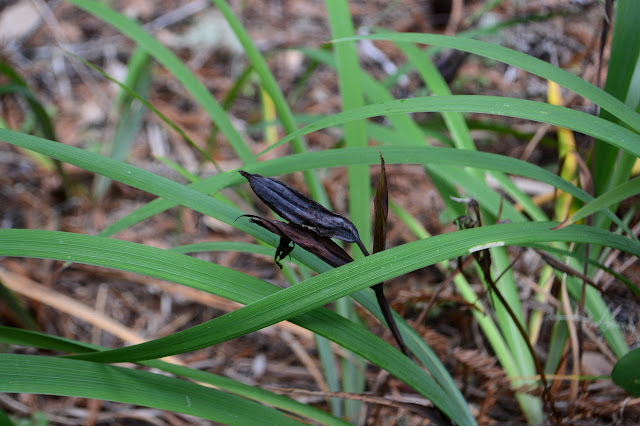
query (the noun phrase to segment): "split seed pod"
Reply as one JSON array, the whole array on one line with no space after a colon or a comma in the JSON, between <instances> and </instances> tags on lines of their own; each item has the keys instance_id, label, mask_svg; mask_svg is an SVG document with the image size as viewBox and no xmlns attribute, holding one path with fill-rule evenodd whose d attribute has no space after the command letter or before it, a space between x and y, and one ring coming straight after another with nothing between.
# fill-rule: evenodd
<instances>
[{"instance_id":1,"label":"split seed pod","mask_svg":"<svg viewBox=\"0 0 640 426\"><path fill-rule=\"evenodd\" d=\"M239 173L246 178L255 194L272 210L284 219L294 224L308 226L324 237L335 238L346 242L357 243L361 249L365 248L353 223L344 217L330 211L309 197L289 186L279 180L240 170Z\"/></svg>"},{"instance_id":2,"label":"split seed pod","mask_svg":"<svg viewBox=\"0 0 640 426\"><path fill-rule=\"evenodd\" d=\"M333 267L338 267L350 262L353 260L344 250L328 237L324 237L319 235L313 230L305 226L268 219L252 215L245 215L242 217L248 217L251 222L259 225L273 233L280 236L280 241L274 259L277 265L282 268L280 261L290 254L296 244Z\"/></svg>"},{"instance_id":3,"label":"split seed pod","mask_svg":"<svg viewBox=\"0 0 640 426\"><path fill-rule=\"evenodd\" d=\"M359 237L358 231L351 221L327 209L307 196L278 180L241 170L238 172L248 180L253 191L270 209L291 223L267 219L252 215L243 215L251 221L280 236L274 259L277 265L281 268L280 260L284 259L293 249L293 244L297 244L305 250L313 254L330 265L337 267L353 261L351 257L330 238L336 238L344 241L357 243L365 256L370 255ZM388 208L388 192L384 160L381 155L381 172L374 202L375 218L374 252L384 251L386 240L386 231ZM400 333L384 293L383 283L372 286L384 317L403 353L410 357L410 353Z\"/></svg>"}]
</instances>

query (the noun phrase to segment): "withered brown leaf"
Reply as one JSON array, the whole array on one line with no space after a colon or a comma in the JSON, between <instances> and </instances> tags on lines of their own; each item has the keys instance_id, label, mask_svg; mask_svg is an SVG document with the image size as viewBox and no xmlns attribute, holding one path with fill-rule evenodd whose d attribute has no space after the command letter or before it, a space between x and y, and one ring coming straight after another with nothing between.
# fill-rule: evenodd
<instances>
[{"instance_id":1,"label":"withered brown leaf","mask_svg":"<svg viewBox=\"0 0 640 426\"><path fill-rule=\"evenodd\" d=\"M376 253L384 250L386 246L386 239L388 208L388 187L386 177L386 171L384 159L380 153L381 164L381 168L374 200L374 231L373 252ZM391 309L384 293L383 283L378 283L372 287L375 293L379 306L386 321L398 345L404 354L410 357L410 353L401 335L394 318Z\"/></svg>"},{"instance_id":2,"label":"withered brown leaf","mask_svg":"<svg viewBox=\"0 0 640 426\"><path fill-rule=\"evenodd\" d=\"M386 171L384 159L380 153L381 164L381 168L376 191L374 201L374 232L373 253L379 252L385 249L388 211L388 189L386 177Z\"/></svg>"}]
</instances>

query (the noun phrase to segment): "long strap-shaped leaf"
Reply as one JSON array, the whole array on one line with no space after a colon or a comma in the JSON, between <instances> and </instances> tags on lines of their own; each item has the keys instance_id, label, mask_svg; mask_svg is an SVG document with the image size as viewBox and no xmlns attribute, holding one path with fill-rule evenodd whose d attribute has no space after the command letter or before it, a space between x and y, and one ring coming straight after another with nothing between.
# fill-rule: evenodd
<instances>
[{"instance_id":1,"label":"long strap-shaped leaf","mask_svg":"<svg viewBox=\"0 0 640 426\"><path fill-rule=\"evenodd\" d=\"M83 361L39 356L11 354L0 354L0 391L11 393L27 393L83 397L100 399L146 406L197 416L226 424L250 424L259 418L265 424L301 424L278 411L233 394L202 386L183 380L138 370Z\"/></svg>"},{"instance_id":2,"label":"long strap-shaped leaf","mask_svg":"<svg viewBox=\"0 0 640 426\"><path fill-rule=\"evenodd\" d=\"M181 60L149 34L138 24L126 17L116 12L103 3L92 0L69 0L69 2L86 11L113 26L136 42L143 49L169 70L184 86L205 110L228 139L234 150L243 163L250 163L255 161L254 157L240 135L234 127L223 109L209 91L195 76Z\"/></svg>"},{"instance_id":3,"label":"long strap-shaped leaf","mask_svg":"<svg viewBox=\"0 0 640 426\"><path fill-rule=\"evenodd\" d=\"M529 243L552 242L556 241L589 243L617 248L633 255L640 256L640 244L612 233L579 225L572 225L559 230L550 230L557 223L545 222L530 222L487 226L434 237L402 245L326 272L287 289L271 295L241 309L179 333L149 342L112 351L78 356L78 358L112 362L156 358L175 354L170 344L179 344L182 348L197 349L231 339L281 321L292 318L383 280L387 280L441 261L458 257L491 246L525 245ZM16 238L24 238L23 232L17 235L15 230L4 230L0 235L12 235ZM4 248L2 253L11 255L11 248ZM201 330L207 330L206 336ZM45 231L31 231L41 233Z\"/></svg>"},{"instance_id":4,"label":"long strap-shaped leaf","mask_svg":"<svg viewBox=\"0 0 640 426\"><path fill-rule=\"evenodd\" d=\"M271 237L267 232L260 236L260 230L248 227L241 221L235 222L235 218L242 213L225 205L218 205L211 198L198 193L191 189L139 169L75 148L10 131L0 130L0 138L17 145L43 153L98 173L102 173L149 192L170 198L169 207L176 201L244 228L254 235L267 241ZM493 168L510 172L522 171L523 174L553 183L582 199L587 200L591 198L573 186L554 175L532 165L505 157L488 154L428 148L382 148L383 153L390 162L420 163L433 161L441 163ZM379 161L379 154L371 149L340 152L321 152L295 157L295 164L284 159L278 159L255 166L254 171L265 171L265 174L275 174L283 170L294 170L298 167L320 167L335 164L335 155L340 154L344 163L355 162L374 164ZM220 175L214 183L219 188L233 183L232 176L242 179L237 173ZM312 264L314 260L310 255L306 260L303 252L296 255L315 269L322 270L327 267L320 264ZM159 200L159 205L167 200ZM272 242L276 244L275 238Z\"/></svg>"},{"instance_id":5,"label":"long strap-shaped leaf","mask_svg":"<svg viewBox=\"0 0 640 426\"><path fill-rule=\"evenodd\" d=\"M549 230L551 223L524 223L492 226L443 235L401 246L317 276L289 289L275 293L244 308L183 332L144 344L107 352L77 356L107 362L154 358L199 348L220 342L294 316L371 285L382 279L388 279L442 260L454 257L491 244L516 244L525 242L560 241L590 242L615 247L635 255L640 255L639 245L617 235L587 227L574 225L558 231ZM118 265L124 269L136 271L151 271L154 277L161 273L166 280L178 275L177 282L192 281L195 274L205 280L221 276L206 270L211 268L220 272L223 268L193 259L179 261L187 264L184 268L178 268L177 260L167 258L174 254L157 249L104 238L45 231L15 230L1 230L0 235L0 254L5 255L20 255L36 257L48 257L111 266ZM299 316L295 322L330 338L373 361L381 346L388 346L377 338L361 340L358 336L362 329L345 320L339 327L341 334L348 333L336 339L336 320L327 309ZM382 365L412 386L423 387L425 379L433 385L428 376L418 378L412 377L416 372L397 351L390 350L381 361ZM434 403L452 416L447 402L434 397ZM195 263L208 265L195 268ZM241 281L234 278L236 285ZM129 247L136 247L132 253Z\"/></svg>"},{"instance_id":6,"label":"long strap-shaped leaf","mask_svg":"<svg viewBox=\"0 0 640 426\"><path fill-rule=\"evenodd\" d=\"M286 133L291 133L296 130L297 124L292 112L285 98L267 64L266 60L252 41L246 30L238 19L234 14L228 4L223 0L212 0L221 12L236 35L242 45L244 50L256 73L260 78L263 88L269 95L273 101L278 114ZM311 171L307 171L305 174L305 180L311 194L315 199L326 207L329 207L329 201L323 186L318 177ZM292 140L292 146L295 153L301 153L306 152L306 147L303 139L299 137Z\"/></svg>"},{"instance_id":7,"label":"long strap-shaped leaf","mask_svg":"<svg viewBox=\"0 0 640 426\"><path fill-rule=\"evenodd\" d=\"M470 95L453 95L451 96L436 96L402 99L370 105L333 115L315 122L285 137L264 151L270 150L301 135L350 121L379 116L421 112L473 112L514 117L552 124L596 137L640 157L640 135L609 121L578 111L545 103L513 98L505 97Z\"/></svg>"},{"instance_id":8,"label":"long strap-shaped leaf","mask_svg":"<svg viewBox=\"0 0 640 426\"><path fill-rule=\"evenodd\" d=\"M104 230L101 235L108 236L178 204L184 205L221 220L266 241L277 245L275 238L267 232L248 227L244 221L235 221L242 213L201 193L211 193L243 182L243 178L235 171L220 174L185 187L169 180L126 164L109 159L87 151L4 129L0 129L0 140L64 161L165 198L150 203ZM593 197L552 173L532 164L520 160L494 154L446 148L418 147L379 147L388 164L433 164L469 167L500 171L527 177L550 184L574 196L581 201L590 202ZM247 170L266 175L285 174L315 168L360 164L374 165L379 162L379 153L373 148L357 148L308 153L273 159L253 165ZM617 223L621 222L607 209L606 214Z\"/></svg>"},{"instance_id":9,"label":"long strap-shaped leaf","mask_svg":"<svg viewBox=\"0 0 640 426\"><path fill-rule=\"evenodd\" d=\"M637 177L629 181L615 187L601 195L572 214L565 222L570 223L574 223L592 214L610 206L618 203L623 200L631 197L640 193L640 178Z\"/></svg>"},{"instance_id":10,"label":"long strap-shaped leaf","mask_svg":"<svg viewBox=\"0 0 640 426\"><path fill-rule=\"evenodd\" d=\"M246 398L254 400L270 406L306 417L322 424L333 425L345 425L348 424L319 409L284 396L273 393L259 387L248 385L225 377L199 370L158 360L149 360L138 364L164 371L185 378L212 385L221 390ZM18 345L50 350L80 353L108 349L99 346L47 334L10 327L0 326L0 343ZM226 407L227 411L231 411L233 407ZM105 394L101 400L109 396ZM241 412L243 407L238 408Z\"/></svg>"},{"instance_id":11,"label":"long strap-shaped leaf","mask_svg":"<svg viewBox=\"0 0 640 426\"><path fill-rule=\"evenodd\" d=\"M243 221L235 221L243 213L192 189L139 169L86 151L15 132L0 129L0 139L11 143L70 163L96 173L103 174L112 178L159 196L166 196L169 200L156 200L127 219L129 225L149 216L149 212L164 210L176 204L181 204L224 221L275 246L278 242L269 232L249 226ZM507 157L464 150L422 148L380 148L389 163L430 163L460 165L491 169L528 176L551 184L587 202L593 198L566 181L534 165ZM252 167L252 171L265 171L267 175L302 169L340 164L376 164L379 160L379 154L373 149L329 151L271 160ZM194 184L193 188L216 190L238 182L233 179L242 180L240 175L234 172L225 174ZM326 266L312 256L300 253L298 258L317 271L326 270ZM605 210L606 215L620 222L609 210Z\"/></svg>"},{"instance_id":12,"label":"long strap-shaped leaf","mask_svg":"<svg viewBox=\"0 0 640 426\"><path fill-rule=\"evenodd\" d=\"M101 237L70 233L34 230L6 230L0 230L0 256L16 256L54 259L96 265L129 271L179 283L206 291L246 304L258 301L279 292L278 287L228 268L176 253L138 244ZM432 377L390 345L360 326L322 307L298 316L292 321L347 348L393 374L430 400L457 422L466 424L473 423L473 418L466 408L461 406L436 383ZM158 350L169 350L176 353L182 353L216 344L217 327L211 328L208 322L175 335L175 339L148 342L153 348L123 355L130 361L159 358L152 353ZM237 323L230 328L237 331L244 329L245 324ZM81 355L77 357L100 357L100 353ZM128 348L102 352L108 354ZM303 310L307 310L304 301L300 300ZM162 348L155 346L160 341ZM107 359L99 362L113 362Z\"/></svg>"},{"instance_id":13,"label":"long strap-shaped leaf","mask_svg":"<svg viewBox=\"0 0 640 426\"><path fill-rule=\"evenodd\" d=\"M383 33L345 38L334 42L362 39L381 40L426 44L457 49L489 58L517 67L563 86L592 101L636 130L640 133L640 115L613 96L577 76L551 64L526 54L501 46L468 38L429 34L403 33Z\"/></svg>"}]
</instances>

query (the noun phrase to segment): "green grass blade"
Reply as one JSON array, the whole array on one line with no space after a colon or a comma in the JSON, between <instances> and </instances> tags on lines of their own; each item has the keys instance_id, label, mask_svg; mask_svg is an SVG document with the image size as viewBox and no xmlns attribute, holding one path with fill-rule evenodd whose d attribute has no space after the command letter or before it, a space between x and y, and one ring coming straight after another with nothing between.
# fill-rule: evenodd
<instances>
[{"instance_id":1,"label":"green grass blade","mask_svg":"<svg viewBox=\"0 0 640 426\"><path fill-rule=\"evenodd\" d=\"M243 179L236 171L219 174L186 187L146 171L83 150L8 130L0 129L0 140L55 158L96 173L101 174L161 197L167 200L156 200L105 230L102 235L110 235L154 214L179 204L191 207L198 211L212 216L264 240L275 242L275 238L266 232L260 232L246 225L244 221L235 220L244 213L201 193L216 192L224 188L242 183ZM573 195L581 201L588 202L594 198L570 183L539 167L523 161L494 154L445 148L415 147L379 147L388 164L438 164L442 166L475 167L520 175L545 182ZM379 163L379 154L375 148L360 149L345 149L337 151L323 151L289 156L266 161L246 169L251 172L271 176L316 168L365 164L374 165ZM612 213L607 213L615 219Z\"/></svg>"},{"instance_id":2,"label":"green grass blade","mask_svg":"<svg viewBox=\"0 0 640 426\"><path fill-rule=\"evenodd\" d=\"M452 48L482 56L517 67L548 80L552 81L590 100L617 117L636 131L640 131L640 115L619 100L607 93L577 76L541 60L520 52L501 46L468 38L429 34L401 33L386 33L362 36L358 36L334 41L339 42L362 39L381 40L387 40L397 42L410 42ZM633 4L633 0L628 1Z\"/></svg>"},{"instance_id":3,"label":"green grass blade","mask_svg":"<svg viewBox=\"0 0 640 426\"><path fill-rule=\"evenodd\" d=\"M457 401L460 406L464 406L466 402L453 379L437 356L433 351L425 342L424 338L417 333L399 314L394 313L394 317L408 347L416 357L427 369L433 377L443 388L450 398ZM375 297L371 292L364 291L360 291L352 295L358 302L377 317L380 321L384 323L384 318Z\"/></svg>"},{"instance_id":4,"label":"green grass blade","mask_svg":"<svg viewBox=\"0 0 640 426\"><path fill-rule=\"evenodd\" d=\"M196 416L227 424L250 424L258 418L268 424L301 424L282 413L252 401L224 392L190 382L149 372L83 361L39 356L8 354L0 354L0 392L19 393L29 393L94 398L157 408Z\"/></svg>"},{"instance_id":5,"label":"green grass blade","mask_svg":"<svg viewBox=\"0 0 640 426\"><path fill-rule=\"evenodd\" d=\"M176 124L160 111L156 108L143 97L142 97L134 90L129 87L126 82L122 83L111 76L99 67L70 52L66 53L70 55L84 64L102 75L102 76L118 86L121 90L119 93L119 100L113 103L117 106L125 96L134 98L142 104L159 118L168 126L177 133L195 150L203 157L215 165L215 161L201 148Z\"/></svg>"},{"instance_id":6,"label":"green grass blade","mask_svg":"<svg viewBox=\"0 0 640 426\"><path fill-rule=\"evenodd\" d=\"M6 75L13 84L1 86L7 89L4 93L18 93L24 96L32 111L41 127L42 133L46 138L55 140L56 138L53 124L46 110L31 90L25 81L16 70L4 62L0 62L0 74Z\"/></svg>"},{"instance_id":7,"label":"green grass blade","mask_svg":"<svg viewBox=\"0 0 640 426\"><path fill-rule=\"evenodd\" d=\"M330 340L316 334L315 333L314 338L319 359L322 367L322 371L328 387L329 391L338 392L341 390L337 369L335 364L336 360L332 349ZM330 398L331 413L337 417L343 417L344 413L343 406L340 399L336 398Z\"/></svg>"},{"instance_id":8,"label":"green grass blade","mask_svg":"<svg viewBox=\"0 0 640 426\"><path fill-rule=\"evenodd\" d=\"M631 197L640 193L640 177L637 177L612 189L596 198L572 214L565 222L568 223L575 223L586 217L603 209L617 204L624 199Z\"/></svg>"},{"instance_id":9,"label":"green grass blade","mask_svg":"<svg viewBox=\"0 0 640 426\"><path fill-rule=\"evenodd\" d=\"M253 43L247 33L226 2L222 0L212 0L219 9L236 35L249 59L256 74L259 76L264 89L268 93L275 105L276 109L284 128L287 133L292 133L298 128L294 117L273 75L269 69L264 58ZM311 195L314 199L329 208L329 202L325 191L317 175L311 171L304 172L306 182ZM297 137L292 140L293 149L295 153L301 153L306 152L306 147L301 137Z\"/></svg>"},{"instance_id":10,"label":"green grass blade","mask_svg":"<svg viewBox=\"0 0 640 426\"><path fill-rule=\"evenodd\" d=\"M360 77L361 73L355 41L334 46L334 54L337 67L338 81L343 111L348 111L364 105L363 91ZM371 247L371 220L369 204L371 199L371 193L368 166L350 166L348 170L348 183L349 211L351 220L359 231L360 237L365 247ZM331 32L334 38L346 37L355 35L347 1L343 0L326 2ZM364 390L365 381L364 372L364 363L358 358L342 358L343 370L342 375L344 391L360 393ZM344 124L344 138L346 147L350 148L367 146L367 138L364 120L357 120ZM336 311L342 315L354 321L359 321L350 299L346 298L336 301ZM348 399L345 403L345 413L348 419L354 423L358 423L362 402ZM355 260L365 255L359 251L353 250L351 255Z\"/></svg>"},{"instance_id":11,"label":"green grass blade","mask_svg":"<svg viewBox=\"0 0 640 426\"><path fill-rule=\"evenodd\" d=\"M147 52L139 47L137 47L132 53L129 59L128 64L127 74L113 103L116 108L120 108L131 101L130 91L123 88L135 88L142 81L148 78L144 76L150 74L150 69L151 59ZM135 93L137 90L133 89Z\"/></svg>"},{"instance_id":12,"label":"green grass blade","mask_svg":"<svg viewBox=\"0 0 640 426\"><path fill-rule=\"evenodd\" d=\"M254 244L229 241L219 241L215 242L205 242L179 246L174 247L168 250L178 253L195 253L213 251L236 251L240 252L260 254L272 257L275 253L274 249L271 247L265 247Z\"/></svg>"},{"instance_id":13,"label":"green grass blade","mask_svg":"<svg viewBox=\"0 0 640 426\"><path fill-rule=\"evenodd\" d=\"M550 230L552 223L516 223L478 228L430 238L394 248L319 275L295 286L260 299L245 308L168 337L143 344L106 352L77 356L101 361L134 360L168 355L177 351L191 350L217 343L297 315L363 288L439 261L463 255L476 247L500 241L506 245L550 241L567 241L586 242L618 248L634 255L640 255L640 245L629 240L608 232L577 225L554 231ZM17 255L35 257L55 257L66 260L96 264L110 258L119 267L144 271L155 277L162 271L162 278L180 282L199 276L208 282L214 277L221 279L220 274L206 270L217 266L190 258L181 259L179 263L166 256L181 256L161 250L103 238L54 232L22 230L1 230L0 253L4 255ZM347 321L337 329L332 317L304 322L310 314L329 315L329 311L321 310L299 316L294 321L323 335L321 327L329 325L324 331L340 343L373 361L383 348L389 351L380 361L382 368L390 368L409 384L424 389L424 376L416 383L415 371L401 371L414 365L388 345L374 337L368 337L366 347L353 348L358 339L345 331L360 328ZM434 403L452 416L449 398L445 401L430 388L428 392ZM258 283L263 286L264 282L244 276L243 281L252 281L247 290L255 289ZM178 269L177 264L193 262L202 265L196 268ZM135 252L148 251L149 255L126 253L125 247L136 247ZM241 279L233 278L234 287L226 290L236 292ZM241 274L218 267L227 274ZM335 339L338 332L343 337Z\"/></svg>"},{"instance_id":14,"label":"green grass blade","mask_svg":"<svg viewBox=\"0 0 640 426\"><path fill-rule=\"evenodd\" d=\"M11 419L4 411L5 410L0 409L0 424L7 426L15 426L15 425Z\"/></svg>"},{"instance_id":15,"label":"green grass blade","mask_svg":"<svg viewBox=\"0 0 640 426\"><path fill-rule=\"evenodd\" d=\"M559 127L563 127L601 139L634 155L640 156L640 135L608 121L585 113L545 103L513 98L489 96L469 95L456 95L452 96L423 97L403 99L366 106L357 109L336 114L313 123L282 139L267 150L287 142L301 134L305 134L350 121L379 116L420 112L474 112L514 117L552 124Z\"/></svg>"},{"instance_id":16,"label":"green grass blade","mask_svg":"<svg viewBox=\"0 0 640 426\"><path fill-rule=\"evenodd\" d=\"M494 293L490 293L493 307L498 325L508 348L507 353L515 360L514 365L518 372L517 377L531 377L537 374L532 355L518 330L513 318L509 314L507 310ZM496 284L496 285L514 313L518 322L524 326L524 316L517 287L512 273L506 272ZM541 399L532 395L519 394L518 400L528 422L532 424L539 424L544 422L543 408ZM496 277L509 268L510 261L505 248L495 248L491 250L492 262L492 276ZM535 381L529 380L518 380L513 386L525 386L536 385ZM499 347L493 350L497 353L502 349ZM501 354L502 358L508 354Z\"/></svg>"},{"instance_id":17,"label":"green grass blade","mask_svg":"<svg viewBox=\"0 0 640 426\"><path fill-rule=\"evenodd\" d=\"M522 338L515 325L512 319L502 305L499 299L493 294L491 294L493 306L504 337L511 349L511 353L518 359L522 369L520 373L524 376L535 375L535 370L531 356L526 346L521 342ZM496 284L498 288L514 312L517 321L524 325L524 317L517 288L512 275L504 274ZM493 262L492 269L492 273L494 277L498 276L509 267L510 262L506 251L495 248L490 250Z\"/></svg>"},{"instance_id":18,"label":"green grass blade","mask_svg":"<svg viewBox=\"0 0 640 426\"><path fill-rule=\"evenodd\" d=\"M606 308L603 308L599 295L595 292L588 293L587 308L592 316L595 324L601 325L603 334L607 337L616 353L622 354L626 353L627 349L626 345L620 343L620 337L619 333L609 331L613 329L617 329L617 327L609 327L615 322ZM631 282L626 277L622 276L611 269L594 260L577 255L567 250L560 249L555 247L531 244L531 246L545 251L575 258L578 262L587 262L600 268L611 274L621 281L638 297L640 297L640 290ZM375 302L371 295L362 293L358 301L373 313L377 315L375 307ZM262 250L251 249L246 251L250 252L273 255L273 250L258 246L249 245ZM435 365L431 365L427 362L421 359L423 363L432 373L439 382L441 380L432 372L437 369ZM400 326L404 333L410 333L412 328ZM571 289L580 289L582 284L576 282ZM573 294L579 299L580 297L579 291L574 291ZM475 296L469 300L472 304L475 300ZM425 348L427 354L431 349ZM426 238L425 235L420 238Z\"/></svg>"},{"instance_id":19,"label":"green grass blade","mask_svg":"<svg viewBox=\"0 0 640 426\"><path fill-rule=\"evenodd\" d=\"M255 386L247 385L225 377L186 367L173 364L158 360L154 360L138 363L151 368L155 368L182 377L210 384L222 390L287 411L297 414L327 425L345 425L346 423L324 412L309 405L303 404L287 397L273 393ZM68 352L88 352L106 350L106 348L40 333L27 331L9 327L0 326L0 342L7 344L19 345Z\"/></svg>"},{"instance_id":20,"label":"green grass blade","mask_svg":"<svg viewBox=\"0 0 640 426\"><path fill-rule=\"evenodd\" d=\"M258 301L279 291L279 288L266 282L227 268L177 253L137 244L100 237L60 232L29 230L0 230L0 255L58 259L59 260L96 265L124 270L178 283L213 293L244 304ZM432 401L456 421L466 424L474 422L467 408L456 405L429 375L394 348L362 327L324 308L314 310L298 316L291 321L339 344L386 370ZM213 329L206 323L191 329L187 336L179 333L166 337L162 349L177 353L189 351L202 344L209 347ZM156 358L150 350L128 355L130 361ZM79 355L89 357L111 357L112 350L98 353ZM301 255L296 248L292 255ZM238 331L241 324L233 326Z\"/></svg>"},{"instance_id":21,"label":"green grass blade","mask_svg":"<svg viewBox=\"0 0 640 426\"><path fill-rule=\"evenodd\" d=\"M0 94L11 93L16 93L22 95L28 103L45 138L52 140L57 140L54 125L45 108L29 87L26 82L17 71L6 63L0 61L0 73L6 75L9 79L11 83L0 86ZM67 197L71 196L71 190L74 183L70 180L59 161L52 162L45 158L36 158L37 162L48 169L54 168L63 180L63 188Z\"/></svg>"},{"instance_id":22,"label":"green grass blade","mask_svg":"<svg viewBox=\"0 0 640 426\"><path fill-rule=\"evenodd\" d=\"M120 161L124 160L130 150L136 136L142 126L142 121L146 110L145 106L134 97L129 95L123 89L114 103L118 117L115 132L109 145L111 158ZM139 97L146 97L150 88L151 78L151 60L146 51L138 48L133 53L129 61L129 73L123 86L132 87L131 91L141 95ZM98 200L102 199L111 184L111 180L103 176L96 176L93 185L93 197Z\"/></svg>"},{"instance_id":23,"label":"green grass blade","mask_svg":"<svg viewBox=\"0 0 640 426\"><path fill-rule=\"evenodd\" d=\"M402 43L398 45L418 71L423 80L434 95L443 96L452 95L448 85L428 56L413 44ZM470 135L469 130L462 114L455 112L443 112L443 117L449 131L456 147L460 149L476 149L475 145Z\"/></svg>"},{"instance_id":24,"label":"green grass blade","mask_svg":"<svg viewBox=\"0 0 640 426\"><path fill-rule=\"evenodd\" d=\"M348 111L361 108L364 104L361 74L355 42L349 42L334 46L335 61L337 65L338 79L343 111ZM371 192L368 167L360 166L353 166L348 168L349 190L349 208L351 219L358 229L362 240L366 247L371 247L371 218L370 214ZM353 28L347 2L343 0L326 2L332 37L348 37L354 34ZM364 120L354 120L344 124L344 136L347 148L362 147L368 146ZM352 253L353 258L357 258L363 255Z\"/></svg>"},{"instance_id":25,"label":"green grass blade","mask_svg":"<svg viewBox=\"0 0 640 426\"><path fill-rule=\"evenodd\" d=\"M20 299L0 280L0 300L2 301L3 309L7 310L9 315L14 316L16 323L24 327L34 330L38 329L37 323L29 311L25 307Z\"/></svg>"},{"instance_id":26,"label":"green grass blade","mask_svg":"<svg viewBox=\"0 0 640 426\"><path fill-rule=\"evenodd\" d=\"M579 225L574 225L558 230L549 229L556 223L537 222L494 225L441 235L396 247L329 271L296 285L263 298L242 309L179 333L150 342L98 354L82 355L83 358L111 362L159 357L174 354L176 350L192 350L218 343L298 315L364 288L440 261L464 255L488 244L521 245L544 242L585 242L617 248L633 255L640 255L640 244L609 232ZM65 248L65 254L73 252L72 261L96 264L95 250L103 244L102 257L109 253L109 258L120 268L136 268L158 278L162 267L162 278L184 283L185 277L176 275L175 261L168 261L167 255L180 256L168 252L125 242L94 237L53 232L18 230L2 230L2 255L59 258L63 253L55 248L62 246L61 239L70 242ZM239 291L238 278L230 279L236 273L246 282L250 281L266 285L262 281L249 278L237 272L218 267L224 271L226 281L236 282L235 287L229 284L223 289L227 292L234 292L245 299L253 284L243 283L244 292ZM122 251L127 247L135 247L133 253L153 251L154 256L160 256L162 261L152 262L149 255L123 256ZM37 248L25 243L19 248L14 247L17 240L25 241L40 238L40 244ZM212 276L201 269L193 273ZM118 247L119 253L110 253L114 246ZM176 345L170 349L165 345L170 342ZM91 251L87 250L84 244L91 244ZM145 265L140 262L141 258L146 260ZM191 262L181 258L182 263ZM73 243L76 239L83 244Z\"/></svg>"},{"instance_id":27,"label":"green grass blade","mask_svg":"<svg viewBox=\"0 0 640 426\"><path fill-rule=\"evenodd\" d=\"M170 180L115 160L75 148L55 143L43 143L45 140L27 135L0 129L0 139L34 151L42 153L57 159L61 154L65 161L80 167L111 178L126 184L175 201L180 204L190 207L216 218L220 219L265 241L276 245L276 238L267 231L260 231L249 225L247 221L235 220L244 213L232 207L225 203L203 194Z\"/></svg>"},{"instance_id":28,"label":"green grass blade","mask_svg":"<svg viewBox=\"0 0 640 426\"><path fill-rule=\"evenodd\" d=\"M234 210L225 210L229 206L220 205L221 210L211 208L213 200L186 187L178 185L147 172L74 148L8 131L0 131L0 138L27 148L37 150L99 173L107 173L111 176L158 195L165 195L176 201L217 217L225 219L236 226L241 226L241 223L235 223L235 219L239 213ZM491 154L440 148L383 148L381 150L389 164L399 162L425 164L431 162L493 168L530 175L535 178L553 183L582 199L590 199L588 195L554 175L528 163ZM373 148L348 150L319 152L273 160L256 165L252 171L266 172L270 174L282 173L302 167L322 167L340 164L358 163L375 164L379 163L379 155ZM228 184L232 184L234 179L240 180L240 176L235 173L227 173L216 177L220 188ZM247 231L257 236L256 230L248 228Z\"/></svg>"},{"instance_id":29,"label":"green grass blade","mask_svg":"<svg viewBox=\"0 0 640 426\"><path fill-rule=\"evenodd\" d=\"M615 17L613 25L613 34L611 42L611 50L605 87L606 92L626 103L633 111L638 107L637 100L628 97L633 79L634 74L640 66L640 34L637 30L637 26L640 19L640 10L636 1L630 0L621 0L615 3ZM618 159L618 150L613 147L596 143L594 155L594 181L595 193L599 195L622 183L629 177L634 159L625 154ZM624 121L615 112L605 109L599 115L605 119L614 122Z\"/></svg>"},{"instance_id":30,"label":"green grass blade","mask_svg":"<svg viewBox=\"0 0 640 426\"><path fill-rule=\"evenodd\" d=\"M111 9L104 4L93 0L69 0L70 2L116 28L135 42L169 70L204 109L227 138L236 153L243 163L254 163L254 157L240 135L234 127L223 109L207 89L195 76L172 52L143 30L141 26Z\"/></svg>"},{"instance_id":31,"label":"green grass blade","mask_svg":"<svg viewBox=\"0 0 640 426\"><path fill-rule=\"evenodd\" d=\"M184 178L191 183L194 183L200 180L200 178L187 170L172 160L163 156L155 155L156 159L166 165L171 169L180 175Z\"/></svg>"}]
</instances>

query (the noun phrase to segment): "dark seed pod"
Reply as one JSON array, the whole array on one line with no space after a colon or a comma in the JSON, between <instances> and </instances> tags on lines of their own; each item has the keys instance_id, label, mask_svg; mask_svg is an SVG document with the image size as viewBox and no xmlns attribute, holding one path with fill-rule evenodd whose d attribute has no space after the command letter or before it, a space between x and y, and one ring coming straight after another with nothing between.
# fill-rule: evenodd
<instances>
[{"instance_id":1,"label":"dark seed pod","mask_svg":"<svg viewBox=\"0 0 640 426\"><path fill-rule=\"evenodd\" d=\"M336 267L341 266L353 260L344 250L328 237L324 237L317 234L314 230L300 225L267 219L252 215L245 215L242 217L248 217L250 221L263 227L273 233L279 235L281 239L277 248L274 260L279 267L282 267L279 261L285 258L294 249L292 244L296 244L325 262L330 265Z\"/></svg>"},{"instance_id":2,"label":"dark seed pod","mask_svg":"<svg viewBox=\"0 0 640 426\"><path fill-rule=\"evenodd\" d=\"M274 259L277 265L282 268L279 261L286 257L293 249L292 244L297 244L305 250L313 254L331 266L338 267L352 261L351 257L330 238L336 238L344 241L357 243L365 256L370 255L359 237L357 229L349 220L328 210L307 196L278 180L240 170L239 173L248 180L253 191L269 208L291 223L287 223L244 214L253 222L280 236L279 242ZM381 154L381 172L374 202L375 218L374 252L384 250L386 239L386 226L388 210L388 192L384 160ZM398 328L384 293L383 284L379 283L373 286L382 313L403 353L411 357Z\"/></svg>"},{"instance_id":3,"label":"dark seed pod","mask_svg":"<svg viewBox=\"0 0 640 426\"><path fill-rule=\"evenodd\" d=\"M240 170L239 173L248 180L253 191L268 207L284 219L295 224L307 226L313 229L322 236L338 239L347 242L354 242L363 247L357 230L353 223L344 217L330 211L309 197L292 188L279 180Z\"/></svg>"}]
</instances>

